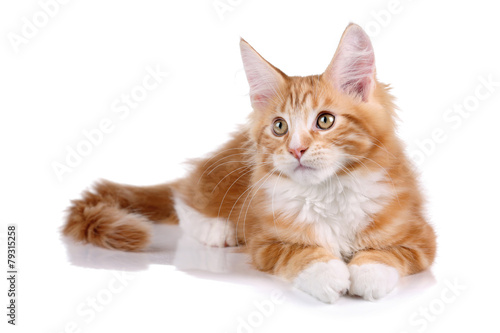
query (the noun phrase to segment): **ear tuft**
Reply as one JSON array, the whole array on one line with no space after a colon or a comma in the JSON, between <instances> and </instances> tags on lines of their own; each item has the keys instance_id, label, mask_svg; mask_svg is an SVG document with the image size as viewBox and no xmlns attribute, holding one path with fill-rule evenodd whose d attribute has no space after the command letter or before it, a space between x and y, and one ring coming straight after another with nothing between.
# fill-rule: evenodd
<instances>
[{"instance_id":1,"label":"ear tuft","mask_svg":"<svg viewBox=\"0 0 500 333\"><path fill-rule=\"evenodd\" d=\"M277 95L281 85L285 82L285 75L278 69L273 66L261 56L242 38L240 41L240 46L243 63L246 75L250 88L250 94L252 105L255 109L259 109L265 107L273 97Z\"/></svg>"},{"instance_id":2,"label":"ear tuft","mask_svg":"<svg viewBox=\"0 0 500 333\"><path fill-rule=\"evenodd\" d=\"M325 72L328 79L334 84L335 88L344 93L355 96L360 96L364 102L368 101L375 84L375 63L373 47L368 36L361 27L355 24L350 23L344 32L336 52L332 61Z\"/></svg>"}]
</instances>

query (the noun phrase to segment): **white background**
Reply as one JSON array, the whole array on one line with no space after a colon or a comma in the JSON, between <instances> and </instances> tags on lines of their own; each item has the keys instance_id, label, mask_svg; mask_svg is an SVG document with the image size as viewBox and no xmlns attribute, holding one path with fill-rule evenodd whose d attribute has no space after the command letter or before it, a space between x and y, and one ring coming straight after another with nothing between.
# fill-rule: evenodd
<instances>
[{"instance_id":1,"label":"white background","mask_svg":"<svg viewBox=\"0 0 500 333\"><path fill-rule=\"evenodd\" d=\"M40 1L3 1L0 7L0 50L1 234L1 270L6 272L6 224L18 225L18 326L12 327L6 323L7 286L5 277L0 285L1 325L13 332L239 332L405 332L498 331L498 246L499 162L500 48L499 44L500 20L492 1L388 1L307 1L220 0L232 7L220 16L214 7L214 0L178 1L120 1L74 0L64 4L44 23ZM241 35L266 58L289 75L320 74L329 63L344 28L351 20L368 29L375 47L379 80L391 84L400 110L400 134L421 171L423 187L429 199L428 212L438 234L439 254L432 270L402 280L396 291L381 301L371 302L344 297L335 305L325 305L274 278L250 269L244 256L227 250L207 249L182 236L177 228L157 227L154 249L147 253L129 254L64 243L58 231L64 221L64 209L80 192L98 178L139 185L155 184L183 176L183 161L207 153L222 144L251 111L238 45ZM115 125L80 163L59 180L53 169L53 162L65 163L68 147L75 149L85 138L82 131L95 129L107 117ZM112 104L141 84L148 66L170 73L124 120L112 110ZM42 26L15 48L11 40L22 35L26 20L33 22L33 15ZM459 117L448 109L464 105L471 110ZM489 79L498 83L488 89L481 81ZM434 132L440 142L428 143ZM95 309L89 304L97 298Z\"/></svg>"}]
</instances>

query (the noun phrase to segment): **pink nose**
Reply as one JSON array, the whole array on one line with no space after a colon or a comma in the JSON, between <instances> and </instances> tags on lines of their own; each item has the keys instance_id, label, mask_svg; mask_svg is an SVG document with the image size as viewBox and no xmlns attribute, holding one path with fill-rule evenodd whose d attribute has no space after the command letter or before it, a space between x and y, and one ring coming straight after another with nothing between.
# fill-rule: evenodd
<instances>
[{"instance_id":1,"label":"pink nose","mask_svg":"<svg viewBox=\"0 0 500 333\"><path fill-rule=\"evenodd\" d=\"M298 160L300 160L301 156L305 153L308 148L309 147L299 147L297 148L289 148L289 152Z\"/></svg>"}]
</instances>

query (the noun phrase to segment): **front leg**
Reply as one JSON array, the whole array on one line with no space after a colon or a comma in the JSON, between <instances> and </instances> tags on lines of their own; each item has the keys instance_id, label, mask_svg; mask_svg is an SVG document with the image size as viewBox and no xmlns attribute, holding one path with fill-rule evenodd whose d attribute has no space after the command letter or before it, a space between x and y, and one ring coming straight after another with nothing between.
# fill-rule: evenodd
<instances>
[{"instance_id":1,"label":"front leg","mask_svg":"<svg viewBox=\"0 0 500 333\"><path fill-rule=\"evenodd\" d=\"M252 242L249 246L253 264L257 269L277 275L293 282L294 286L326 303L333 303L348 290L350 282L349 279L349 271L346 264L326 249L318 246L293 243L286 243L276 240L267 240L269 241Z\"/></svg>"},{"instance_id":2,"label":"front leg","mask_svg":"<svg viewBox=\"0 0 500 333\"><path fill-rule=\"evenodd\" d=\"M409 248L402 246L393 246L383 249L377 249L363 250L356 253L348 264L351 283L349 291L350 294L360 296L369 300L374 300L383 297L392 291L396 286L400 277L421 271L429 266L429 260L426 259L426 255L422 250Z\"/></svg>"}]
</instances>

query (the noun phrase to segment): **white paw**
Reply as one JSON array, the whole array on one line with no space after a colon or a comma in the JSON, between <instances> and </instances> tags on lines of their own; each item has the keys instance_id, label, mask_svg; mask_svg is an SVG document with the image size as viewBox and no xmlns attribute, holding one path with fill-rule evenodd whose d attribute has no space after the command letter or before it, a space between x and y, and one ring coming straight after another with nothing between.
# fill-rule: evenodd
<instances>
[{"instance_id":1,"label":"white paw","mask_svg":"<svg viewBox=\"0 0 500 333\"><path fill-rule=\"evenodd\" d=\"M213 218L205 216L185 203L178 196L174 196L175 209L180 221L180 225L185 232L195 238L202 243L209 246L219 247L232 246L236 246L237 242L235 232L235 226L230 222L221 218Z\"/></svg>"},{"instance_id":2,"label":"white paw","mask_svg":"<svg viewBox=\"0 0 500 333\"><path fill-rule=\"evenodd\" d=\"M326 303L333 303L337 301L341 295L345 294L349 287L349 271L346 265L343 261L335 259L327 262L316 262L306 268L297 276L293 282L294 286Z\"/></svg>"},{"instance_id":3,"label":"white paw","mask_svg":"<svg viewBox=\"0 0 500 333\"><path fill-rule=\"evenodd\" d=\"M351 284L349 290L349 294L360 296L365 299L373 301L374 300L383 297L392 291L399 281L399 272L394 268L384 264L364 264L362 265L350 265L349 267Z\"/></svg>"},{"instance_id":4,"label":"white paw","mask_svg":"<svg viewBox=\"0 0 500 333\"><path fill-rule=\"evenodd\" d=\"M234 228L231 223L225 220L221 219L217 219L206 219L194 226L190 233L202 243L209 246L217 247L236 246L236 238Z\"/></svg>"}]
</instances>

